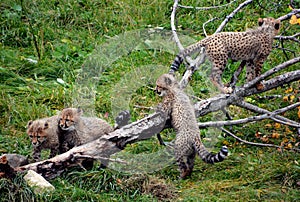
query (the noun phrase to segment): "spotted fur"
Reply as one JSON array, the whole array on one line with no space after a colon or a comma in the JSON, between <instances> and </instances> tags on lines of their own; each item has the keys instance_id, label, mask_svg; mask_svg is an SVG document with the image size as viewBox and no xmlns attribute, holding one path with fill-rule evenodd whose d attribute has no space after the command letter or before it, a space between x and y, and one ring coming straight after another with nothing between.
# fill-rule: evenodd
<instances>
[{"instance_id":1,"label":"spotted fur","mask_svg":"<svg viewBox=\"0 0 300 202\"><path fill-rule=\"evenodd\" d=\"M221 77L226 66L228 59L230 58L235 61L242 60L246 65L247 82L260 75L263 63L266 60L272 49L273 37L277 35L280 27L280 21L273 18L259 18L258 23L259 27L243 32L223 32L214 34L188 47L178 54L171 66L170 72L177 71L185 56L198 52L203 46L205 49L205 54L212 63L212 66L210 78L213 84L223 93L231 93L233 89L225 88L221 81ZM256 84L259 90L263 89L262 84Z\"/></svg>"},{"instance_id":2,"label":"spotted fur","mask_svg":"<svg viewBox=\"0 0 300 202\"><path fill-rule=\"evenodd\" d=\"M40 161L41 159L41 151L46 149L50 149L50 155L49 157L51 158L60 153L59 146L60 146L59 137L58 124L57 126L58 121L58 117L56 116L40 119L33 121L32 120L28 122L27 127L27 133L30 139L33 146L33 157L34 161Z\"/></svg>"},{"instance_id":3,"label":"spotted fur","mask_svg":"<svg viewBox=\"0 0 300 202\"><path fill-rule=\"evenodd\" d=\"M201 141L198 127L196 118L193 107L187 95L180 89L178 84L174 76L170 74L164 74L158 78L156 82L156 91L163 99L161 106L162 110L171 118L171 123L176 132L175 147L175 154L176 160L178 164L180 172L180 177L185 178L191 174L194 166L194 163L196 152L202 160L207 163L214 164L212 163L220 162L224 160L228 153L227 147L223 146L219 153L215 154L210 153L205 147Z\"/></svg>"},{"instance_id":4,"label":"spotted fur","mask_svg":"<svg viewBox=\"0 0 300 202\"><path fill-rule=\"evenodd\" d=\"M67 151L72 148L86 143L94 140L100 137L113 131L113 128L105 121L99 118L93 117L86 117L82 116L83 112L80 108L66 108L62 110L59 116L59 126L62 131L62 140L61 138L62 146L62 150ZM103 163L101 160L102 164L107 164L107 162Z\"/></svg>"}]
</instances>

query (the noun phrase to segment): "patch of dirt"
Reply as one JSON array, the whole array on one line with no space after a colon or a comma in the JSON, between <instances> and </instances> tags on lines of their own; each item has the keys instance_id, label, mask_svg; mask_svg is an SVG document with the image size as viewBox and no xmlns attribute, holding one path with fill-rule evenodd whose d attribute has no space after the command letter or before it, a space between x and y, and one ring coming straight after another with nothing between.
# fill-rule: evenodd
<instances>
[{"instance_id":1,"label":"patch of dirt","mask_svg":"<svg viewBox=\"0 0 300 202\"><path fill-rule=\"evenodd\" d=\"M150 194L156 198L160 201L170 201L175 198L176 198L177 194L176 188L173 185L169 184L164 180L156 177L144 175L132 175L132 176L125 180L120 184L123 189L138 190L142 193L149 194Z\"/></svg>"}]
</instances>

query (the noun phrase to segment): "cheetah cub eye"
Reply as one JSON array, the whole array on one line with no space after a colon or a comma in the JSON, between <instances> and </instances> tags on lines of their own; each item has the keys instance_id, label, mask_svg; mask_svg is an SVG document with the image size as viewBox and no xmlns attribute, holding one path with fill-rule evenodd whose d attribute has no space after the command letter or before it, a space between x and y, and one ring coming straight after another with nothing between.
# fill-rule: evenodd
<instances>
[{"instance_id":1,"label":"cheetah cub eye","mask_svg":"<svg viewBox=\"0 0 300 202\"><path fill-rule=\"evenodd\" d=\"M166 89L158 85L157 84L155 91L158 95L162 97L166 95Z\"/></svg>"}]
</instances>

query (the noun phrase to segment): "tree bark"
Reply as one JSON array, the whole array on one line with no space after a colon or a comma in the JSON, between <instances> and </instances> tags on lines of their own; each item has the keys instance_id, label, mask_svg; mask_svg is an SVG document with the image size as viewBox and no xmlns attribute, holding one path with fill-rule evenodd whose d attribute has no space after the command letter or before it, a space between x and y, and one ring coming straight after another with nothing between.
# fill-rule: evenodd
<instances>
[{"instance_id":1,"label":"tree bark","mask_svg":"<svg viewBox=\"0 0 300 202\"><path fill-rule=\"evenodd\" d=\"M98 139L80 146L73 148L67 152L49 159L19 167L15 168L15 172L23 172L27 170L33 170L40 174L46 178L51 179L58 176L69 168L76 166L80 166L83 160L90 159L96 160L107 159L111 155L120 151L128 144L143 140L148 139L154 135L159 133L165 126L166 117L163 113L158 111L140 120L130 124L101 137Z\"/></svg>"}]
</instances>

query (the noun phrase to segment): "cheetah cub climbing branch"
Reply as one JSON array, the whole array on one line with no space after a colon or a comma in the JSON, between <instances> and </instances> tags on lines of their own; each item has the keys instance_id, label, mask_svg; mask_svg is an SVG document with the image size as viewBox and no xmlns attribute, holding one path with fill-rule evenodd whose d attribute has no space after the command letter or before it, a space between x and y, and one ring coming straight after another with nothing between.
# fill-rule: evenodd
<instances>
[{"instance_id":1,"label":"cheetah cub climbing branch","mask_svg":"<svg viewBox=\"0 0 300 202\"><path fill-rule=\"evenodd\" d=\"M33 158L35 162L40 161L41 159L41 151L43 150L50 149L50 155L49 157L51 158L60 153L59 131L58 130L58 116L51 116L53 117L49 117L32 121L32 120L27 123L27 133L30 139L33 146Z\"/></svg>"},{"instance_id":2,"label":"cheetah cub climbing branch","mask_svg":"<svg viewBox=\"0 0 300 202\"><path fill-rule=\"evenodd\" d=\"M170 72L177 71L186 56L200 51L203 46L205 49L205 54L212 63L212 66L210 78L213 84L223 93L231 93L233 89L224 87L221 81L221 77L226 66L228 59L230 58L235 61L241 60L243 64L246 64L246 71L247 83L260 75L263 63L266 60L272 49L273 38L278 34L280 26L280 21L273 18L258 18L258 27L244 32L223 32L214 34L194 44L189 46L177 55L171 66ZM263 84L257 84L256 86L258 90L263 90Z\"/></svg>"},{"instance_id":3,"label":"cheetah cub climbing branch","mask_svg":"<svg viewBox=\"0 0 300 202\"><path fill-rule=\"evenodd\" d=\"M176 160L178 164L180 172L180 177L184 179L191 174L194 166L195 154L197 153L204 162L214 164L212 163L220 162L224 160L228 153L227 147L223 146L219 153L213 154L207 151L207 150L201 141L197 122L193 107L188 97L179 87L179 85L174 76L170 74L164 74L158 78L156 82L156 91L163 99L161 106L162 110L170 117L172 126L176 130L175 149L175 154Z\"/></svg>"}]
</instances>

